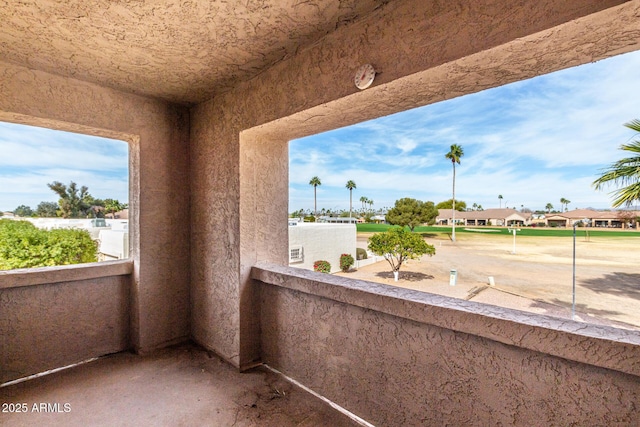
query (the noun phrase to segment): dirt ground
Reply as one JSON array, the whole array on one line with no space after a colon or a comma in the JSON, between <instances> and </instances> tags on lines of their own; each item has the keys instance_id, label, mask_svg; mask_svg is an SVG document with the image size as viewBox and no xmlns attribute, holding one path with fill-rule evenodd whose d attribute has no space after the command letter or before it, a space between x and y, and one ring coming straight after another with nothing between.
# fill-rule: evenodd
<instances>
[{"instance_id":1,"label":"dirt ground","mask_svg":"<svg viewBox=\"0 0 640 427\"><path fill-rule=\"evenodd\" d=\"M570 318L573 294L573 239L562 237L540 237L516 236L515 253L512 236L494 235L487 233L458 233L456 243L445 237L427 237L426 241L436 247L435 256L410 261L401 268L399 282L394 282L389 264L385 260L340 275L506 307L559 317ZM640 237L592 237L587 240L583 235L576 238L576 319L591 323L608 324L630 329L640 329L640 273L637 268L640 257ZM358 247L366 248L371 233L358 233ZM450 272L457 269L457 280L455 286L450 286ZM493 277L495 286L489 286L489 277Z\"/></svg>"}]
</instances>

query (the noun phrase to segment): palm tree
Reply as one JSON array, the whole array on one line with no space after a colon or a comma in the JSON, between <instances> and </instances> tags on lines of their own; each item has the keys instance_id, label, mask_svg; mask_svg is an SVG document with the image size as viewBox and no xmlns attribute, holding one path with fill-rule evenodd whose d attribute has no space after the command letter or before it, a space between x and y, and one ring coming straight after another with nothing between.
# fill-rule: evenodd
<instances>
[{"instance_id":1,"label":"palm tree","mask_svg":"<svg viewBox=\"0 0 640 427\"><path fill-rule=\"evenodd\" d=\"M313 186L314 190L314 217L317 217L317 203L316 192L317 186L321 186L321 181L318 176L314 176L310 181L309 184Z\"/></svg>"},{"instance_id":2,"label":"palm tree","mask_svg":"<svg viewBox=\"0 0 640 427\"><path fill-rule=\"evenodd\" d=\"M500 203L500 207L501 209L501 204L503 197L502 195L498 195L498 198Z\"/></svg>"},{"instance_id":3,"label":"palm tree","mask_svg":"<svg viewBox=\"0 0 640 427\"><path fill-rule=\"evenodd\" d=\"M365 208L365 203L368 203L368 201L367 197L363 196L361 196L359 200L362 204L362 209L364 212Z\"/></svg>"},{"instance_id":4,"label":"palm tree","mask_svg":"<svg viewBox=\"0 0 640 427\"><path fill-rule=\"evenodd\" d=\"M613 192L615 197L612 206L616 208L624 204L628 207L635 201L640 200L640 140L635 140L630 143L621 145L620 149L633 154L632 157L624 158L610 165L593 184L596 190L601 190L604 185L609 184L623 185L625 186ZM625 126L637 132L640 132L640 120L635 119L630 122L625 124Z\"/></svg>"},{"instance_id":5,"label":"palm tree","mask_svg":"<svg viewBox=\"0 0 640 427\"><path fill-rule=\"evenodd\" d=\"M545 208L547 211L547 213L551 213L549 212L553 209L553 205L551 203L547 203L545 207Z\"/></svg>"},{"instance_id":6,"label":"palm tree","mask_svg":"<svg viewBox=\"0 0 640 427\"><path fill-rule=\"evenodd\" d=\"M350 192L350 207L349 216L351 219L352 215L352 190L356 188L356 184L354 181L350 180L346 183L346 188L348 188Z\"/></svg>"},{"instance_id":7,"label":"palm tree","mask_svg":"<svg viewBox=\"0 0 640 427\"><path fill-rule=\"evenodd\" d=\"M450 159L452 163L453 169L453 182L452 186L453 190L452 205L452 241L456 242L455 241L455 178L455 165L456 163L460 164L460 158L464 155L463 148L456 144L450 145L450 151L445 156L445 158Z\"/></svg>"},{"instance_id":8,"label":"palm tree","mask_svg":"<svg viewBox=\"0 0 640 427\"><path fill-rule=\"evenodd\" d=\"M127 204L123 204L118 201L119 200L109 199L105 199L104 201L105 203L104 208L106 214L112 214L112 218L115 218L115 213L127 208L128 206Z\"/></svg>"},{"instance_id":9,"label":"palm tree","mask_svg":"<svg viewBox=\"0 0 640 427\"><path fill-rule=\"evenodd\" d=\"M566 209L564 208L565 204L569 201L563 197L561 199L560 197L561 208L561 212L562 212Z\"/></svg>"},{"instance_id":10,"label":"palm tree","mask_svg":"<svg viewBox=\"0 0 640 427\"><path fill-rule=\"evenodd\" d=\"M368 198L367 202L369 205L369 209L372 210L372 206L374 203L374 201L369 199Z\"/></svg>"}]
</instances>

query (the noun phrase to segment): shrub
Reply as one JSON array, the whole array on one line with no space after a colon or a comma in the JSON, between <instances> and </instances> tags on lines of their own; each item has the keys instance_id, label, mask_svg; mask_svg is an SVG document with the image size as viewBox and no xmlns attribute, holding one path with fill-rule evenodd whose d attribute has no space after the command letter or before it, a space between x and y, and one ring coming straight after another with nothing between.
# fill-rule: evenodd
<instances>
[{"instance_id":1,"label":"shrub","mask_svg":"<svg viewBox=\"0 0 640 427\"><path fill-rule=\"evenodd\" d=\"M18 221L2 219L0 223L0 270L75 264L97 261L97 244L92 240L88 231L75 229L63 229L45 230L39 229L27 221Z\"/></svg>"},{"instance_id":2,"label":"shrub","mask_svg":"<svg viewBox=\"0 0 640 427\"><path fill-rule=\"evenodd\" d=\"M354 258L349 254L342 254L340 258L340 267L343 272L347 272L351 267L354 263Z\"/></svg>"},{"instance_id":3,"label":"shrub","mask_svg":"<svg viewBox=\"0 0 640 427\"><path fill-rule=\"evenodd\" d=\"M356 258L359 260L367 259L368 257L367 251L363 248L356 248Z\"/></svg>"},{"instance_id":4,"label":"shrub","mask_svg":"<svg viewBox=\"0 0 640 427\"><path fill-rule=\"evenodd\" d=\"M329 262L325 260L319 260L314 262L314 271L326 273L330 273L331 269L331 266Z\"/></svg>"}]
</instances>

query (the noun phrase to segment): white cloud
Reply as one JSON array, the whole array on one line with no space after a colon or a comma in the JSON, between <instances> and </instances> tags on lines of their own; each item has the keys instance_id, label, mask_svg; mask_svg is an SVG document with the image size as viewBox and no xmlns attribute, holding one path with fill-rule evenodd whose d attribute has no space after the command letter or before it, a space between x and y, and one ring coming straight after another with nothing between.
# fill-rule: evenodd
<instances>
[{"instance_id":1,"label":"white cloud","mask_svg":"<svg viewBox=\"0 0 640 427\"><path fill-rule=\"evenodd\" d=\"M543 209L546 203L558 204L561 196L572 200L570 207L609 208L611 199L607 193L594 191L591 184L600 170L622 156L618 147L633 137L633 133L622 124L640 116L640 104L632 89L640 84L640 51L606 60L389 116L305 139L309 149L325 151L321 165L298 150L298 141L293 141L291 169L302 177L298 180L292 179L292 186L311 177L308 171L312 170L323 179L323 199L347 209L349 200L342 195L345 180L354 179L358 185L358 193L368 197L372 194L387 205L401 197L414 197L435 202L451 198L451 164L443 158L451 144L461 144L466 152L457 170L457 195L463 200L489 207L498 206L497 194L502 194L510 206ZM305 199L292 192L291 205L304 205Z\"/></svg>"},{"instance_id":2,"label":"white cloud","mask_svg":"<svg viewBox=\"0 0 640 427\"><path fill-rule=\"evenodd\" d=\"M97 198L113 198L123 201L128 201L128 146L124 142L95 137L7 123L0 123L0 150L3 154L0 158L0 210L12 210L21 205L27 205L34 209L42 201L57 201L57 197L46 185L58 180L67 186L72 180L80 186L87 186L91 195Z\"/></svg>"}]
</instances>

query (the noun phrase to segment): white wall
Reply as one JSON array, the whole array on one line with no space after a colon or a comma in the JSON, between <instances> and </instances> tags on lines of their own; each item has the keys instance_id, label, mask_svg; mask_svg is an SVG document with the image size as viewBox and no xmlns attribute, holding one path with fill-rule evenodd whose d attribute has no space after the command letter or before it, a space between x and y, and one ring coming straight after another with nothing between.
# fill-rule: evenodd
<instances>
[{"instance_id":1,"label":"white wall","mask_svg":"<svg viewBox=\"0 0 640 427\"><path fill-rule=\"evenodd\" d=\"M99 232L99 254L104 257L104 260L121 259L125 259L129 257L129 234L127 230L110 230L104 229Z\"/></svg>"},{"instance_id":2,"label":"white wall","mask_svg":"<svg viewBox=\"0 0 640 427\"><path fill-rule=\"evenodd\" d=\"M356 226L351 224L309 223L299 223L298 225L289 225L289 248L291 249L297 246L301 246L302 250L303 258L302 262L291 262L289 266L313 270L313 263L318 260L327 260L331 265L331 273L340 271L340 256L344 253L350 254L356 260Z\"/></svg>"}]
</instances>

